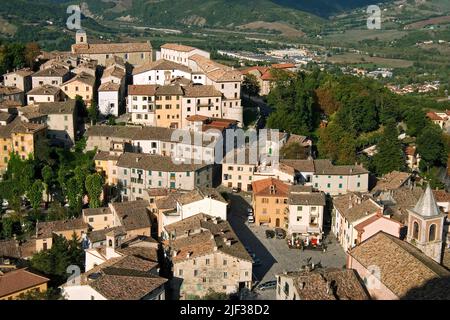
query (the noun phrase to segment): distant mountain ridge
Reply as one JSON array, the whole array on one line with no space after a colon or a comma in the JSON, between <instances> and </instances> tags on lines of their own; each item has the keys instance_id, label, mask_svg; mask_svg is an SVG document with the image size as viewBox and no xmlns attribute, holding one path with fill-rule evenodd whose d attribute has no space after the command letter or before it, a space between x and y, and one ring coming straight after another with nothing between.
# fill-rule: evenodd
<instances>
[{"instance_id":1,"label":"distant mountain ridge","mask_svg":"<svg viewBox=\"0 0 450 320\"><path fill-rule=\"evenodd\" d=\"M371 0L161 0L157 1L143 0L111 0L107 1L85 0L90 12L97 14L107 20L129 18L136 18L143 22L149 22L149 24L165 26L176 25L222 28L231 28L255 22L281 22L299 30L316 32L325 23L324 19L331 15L341 13L346 10L367 5L374 2Z\"/></svg>"},{"instance_id":2,"label":"distant mountain ridge","mask_svg":"<svg viewBox=\"0 0 450 320\"><path fill-rule=\"evenodd\" d=\"M271 0L276 4L290 8L294 8L303 11L314 14L318 16L326 18L330 16L338 14L351 9L372 5L376 3L389 2L394 2L391 0L379 0L375 1L371 0Z\"/></svg>"}]
</instances>

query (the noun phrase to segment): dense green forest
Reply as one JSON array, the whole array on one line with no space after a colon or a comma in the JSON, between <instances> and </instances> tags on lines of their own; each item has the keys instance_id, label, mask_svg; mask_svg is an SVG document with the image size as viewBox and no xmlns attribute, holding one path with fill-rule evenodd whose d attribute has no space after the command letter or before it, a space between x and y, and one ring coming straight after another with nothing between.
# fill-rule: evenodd
<instances>
[{"instance_id":1,"label":"dense green forest","mask_svg":"<svg viewBox=\"0 0 450 320\"><path fill-rule=\"evenodd\" d=\"M357 161L363 162L371 171L381 175L390 171L404 168L405 161L402 150L405 146L396 139L400 133L404 132L413 139L422 157L421 169L427 171L435 167L445 166L447 162L448 140L439 128L426 118L425 113L428 108L443 108L446 107L430 99L396 95L375 80L355 77L346 75L325 73L316 69L309 73L299 73L294 76L280 73L275 87L268 96L268 104L275 109L266 122L269 127L314 137L317 143L319 157L331 159L338 164L353 164ZM370 159L360 155L360 150L378 143L379 152L377 156Z\"/></svg>"}]
</instances>

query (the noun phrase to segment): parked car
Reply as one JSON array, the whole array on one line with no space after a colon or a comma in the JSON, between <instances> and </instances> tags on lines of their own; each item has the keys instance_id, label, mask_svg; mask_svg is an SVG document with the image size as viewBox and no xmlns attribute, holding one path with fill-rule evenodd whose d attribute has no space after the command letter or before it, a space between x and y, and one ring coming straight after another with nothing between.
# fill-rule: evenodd
<instances>
[{"instance_id":1,"label":"parked car","mask_svg":"<svg viewBox=\"0 0 450 320\"><path fill-rule=\"evenodd\" d=\"M255 220L253 215L249 215L248 218L248 223L252 224L255 223Z\"/></svg>"},{"instance_id":2,"label":"parked car","mask_svg":"<svg viewBox=\"0 0 450 320\"><path fill-rule=\"evenodd\" d=\"M254 215L253 208L250 207L248 208L247 209L248 216L253 216Z\"/></svg>"},{"instance_id":3,"label":"parked car","mask_svg":"<svg viewBox=\"0 0 450 320\"><path fill-rule=\"evenodd\" d=\"M273 280L275 281L270 281L263 283L259 285L258 285L257 289L261 291L263 291L271 289L275 289L277 285L277 281Z\"/></svg>"},{"instance_id":4,"label":"parked car","mask_svg":"<svg viewBox=\"0 0 450 320\"><path fill-rule=\"evenodd\" d=\"M267 239L271 239L275 238L276 235L274 231L272 230L266 230L265 235L266 233L266 237Z\"/></svg>"},{"instance_id":5,"label":"parked car","mask_svg":"<svg viewBox=\"0 0 450 320\"><path fill-rule=\"evenodd\" d=\"M241 192L241 188L235 187L233 189L232 187L232 192L235 193L240 193Z\"/></svg>"},{"instance_id":6,"label":"parked car","mask_svg":"<svg viewBox=\"0 0 450 320\"><path fill-rule=\"evenodd\" d=\"M286 231L280 228L276 228L275 231L277 239L281 239L279 240L285 239L287 234L286 235Z\"/></svg>"}]
</instances>

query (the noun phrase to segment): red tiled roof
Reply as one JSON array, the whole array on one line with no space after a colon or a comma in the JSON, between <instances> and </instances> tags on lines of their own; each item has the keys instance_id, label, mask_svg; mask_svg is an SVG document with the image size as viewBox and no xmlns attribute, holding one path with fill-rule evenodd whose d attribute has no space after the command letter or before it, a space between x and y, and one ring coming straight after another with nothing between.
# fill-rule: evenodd
<instances>
[{"instance_id":1,"label":"red tiled roof","mask_svg":"<svg viewBox=\"0 0 450 320\"><path fill-rule=\"evenodd\" d=\"M16 271L12 271L0 276L0 298L3 297L40 285L47 283L49 279L30 272L25 269L20 269Z\"/></svg>"},{"instance_id":2,"label":"red tiled roof","mask_svg":"<svg viewBox=\"0 0 450 320\"><path fill-rule=\"evenodd\" d=\"M297 67L294 65L296 64L288 63L283 63L281 64L273 64L271 67L275 69L288 69Z\"/></svg>"},{"instance_id":3,"label":"red tiled roof","mask_svg":"<svg viewBox=\"0 0 450 320\"><path fill-rule=\"evenodd\" d=\"M269 196L288 197L289 188L290 186L282 181L274 178L269 178L262 180L256 181L252 183L252 188L256 196ZM271 186L275 186L275 194L271 193Z\"/></svg>"},{"instance_id":4,"label":"red tiled roof","mask_svg":"<svg viewBox=\"0 0 450 320\"><path fill-rule=\"evenodd\" d=\"M441 117L434 112L428 112L427 115L428 118L433 121L437 121L444 120Z\"/></svg>"}]
</instances>

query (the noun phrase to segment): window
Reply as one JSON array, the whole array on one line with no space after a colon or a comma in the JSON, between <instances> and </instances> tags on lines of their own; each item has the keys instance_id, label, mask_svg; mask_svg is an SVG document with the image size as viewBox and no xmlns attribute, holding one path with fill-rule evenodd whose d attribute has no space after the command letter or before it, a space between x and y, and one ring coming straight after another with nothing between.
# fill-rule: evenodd
<instances>
[{"instance_id":1,"label":"window","mask_svg":"<svg viewBox=\"0 0 450 320\"><path fill-rule=\"evenodd\" d=\"M223 260L223 265L226 266L227 264L227 260Z\"/></svg>"},{"instance_id":2,"label":"window","mask_svg":"<svg viewBox=\"0 0 450 320\"><path fill-rule=\"evenodd\" d=\"M90 223L94 222L94 218L90 217L92 218L89 218L89 222L92 222Z\"/></svg>"},{"instance_id":3,"label":"window","mask_svg":"<svg viewBox=\"0 0 450 320\"><path fill-rule=\"evenodd\" d=\"M300 222L302 220L302 216L297 216L297 222Z\"/></svg>"},{"instance_id":4,"label":"window","mask_svg":"<svg viewBox=\"0 0 450 320\"><path fill-rule=\"evenodd\" d=\"M343 188L343 184L339 184L339 189L342 189Z\"/></svg>"},{"instance_id":5,"label":"window","mask_svg":"<svg viewBox=\"0 0 450 320\"><path fill-rule=\"evenodd\" d=\"M436 224L432 224L429 229L429 241L433 241L436 240Z\"/></svg>"},{"instance_id":6,"label":"window","mask_svg":"<svg viewBox=\"0 0 450 320\"><path fill-rule=\"evenodd\" d=\"M205 264L208 265L210 264L210 259L206 259Z\"/></svg>"},{"instance_id":7,"label":"window","mask_svg":"<svg viewBox=\"0 0 450 320\"><path fill-rule=\"evenodd\" d=\"M284 286L284 293L287 295L289 295L289 284L286 282Z\"/></svg>"},{"instance_id":8,"label":"window","mask_svg":"<svg viewBox=\"0 0 450 320\"><path fill-rule=\"evenodd\" d=\"M198 275L198 270L194 270L194 276L197 277Z\"/></svg>"},{"instance_id":9,"label":"window","mask_svg":"<svg viewBox=\"0 0 450 320\"><path fill-rule=\"evenodd\" d=\"M180 275L178 276L183 276L183 271L184 270L180 269L178 274Z\"/></svg>"},{"instance_id":10,"label":"window","mask_svg":"<svg viewBox=\"0 0 450 320\"><path fill-rule=\"evenodd\" d=\"M419 224L415 221L413 224L413 238L417 240L418 239L419 231Z\"/></svg>"},{"instance_id":11,"label":"window","mask_svg":"<svg viewBox=\"0 0 450 320\"><path fill-rule=\"evenodd\" d=\"M224 279L227 279L228 277L228 273L226 272L224 272Z\"/></svg>"},{"instance_id":12,"label":"window","mask_svg":"<svg viewBox=\"0 0 450 320\"><path fill-rule=\"evenodd\" d=\"M303 209L303 207L302 206L298 206L297 209L297 211L302 211Z\"/></svg>"}]
</instances>

